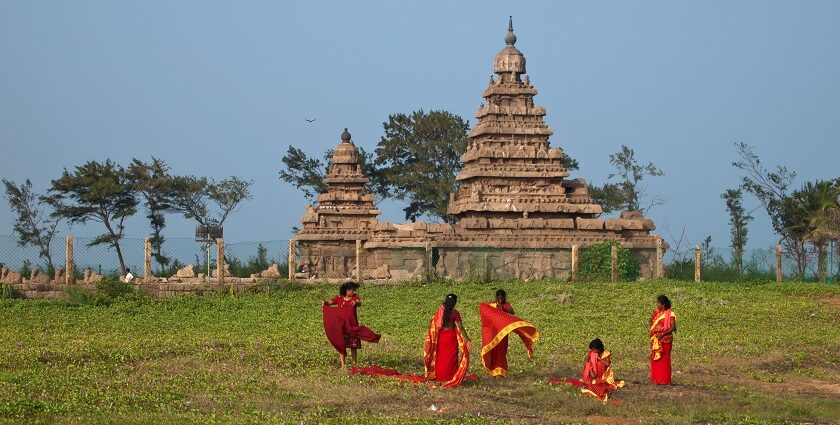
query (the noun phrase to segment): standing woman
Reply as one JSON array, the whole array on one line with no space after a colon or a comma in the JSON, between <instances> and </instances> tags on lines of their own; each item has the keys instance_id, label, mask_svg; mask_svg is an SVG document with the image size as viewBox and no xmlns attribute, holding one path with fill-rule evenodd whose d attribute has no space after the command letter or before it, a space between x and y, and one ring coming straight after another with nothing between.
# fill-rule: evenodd
<instances>
[{"instance_id":1,"label":"standing woman","mask_svg":"<svg viewBox=\"0 0 840 425\"><path fill-rule=\"evenodd\" d=\"M442 305L433 316L428 329L424 346L424 366L426 379L442 382L444 387L458 387L465 376L469 363L468 349L473 346L462 323L461 315L455 308L458 297L454 294L448 294L445 298ZM459 351L461 351L461 357L459 361Z\"/></svg>"},{"instance_id":2,"label":"standing woman","mask_svg":"<svg viewBox=\"0 0 840 425\"><path fill-rule=\"evenodd\" d=\"M673 339L673 334L676 330L676 317L672 310L670 301L666 295L659 295L656 302L657 308L653 313L650 320L651 373L651 379L655 384L666 385L671 384L671 354Z\"/></svg>"},{"instance_id":3,"label":"standing woman","mask_svg":"<svg viewBox=\"0 0 840 425\"><path fill-rule=\"evenodd\" d=\"M322 305L326 307L331 306L347 309L346 320L343 335L345 348L350 348L353 363L357 362L357 351L361 346L361 341L358 335L361 332L357 332L360 328L367 329L359 326L358 318L356 309L362 305L359 296L354 292L359 288L359 284L353 281L349 281L342 284L339 290L339 294L329 300L322 300ZM345 368L345 362L346 354L339 351L341 368ZM378 335L373 334L377 336L373 342L378 341Z\"/></svg>"}]
</instances>

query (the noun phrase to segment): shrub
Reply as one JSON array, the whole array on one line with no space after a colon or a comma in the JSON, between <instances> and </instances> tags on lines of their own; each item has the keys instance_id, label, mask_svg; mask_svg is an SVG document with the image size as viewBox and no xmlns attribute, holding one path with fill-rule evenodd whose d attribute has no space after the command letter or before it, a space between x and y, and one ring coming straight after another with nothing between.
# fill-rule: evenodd
<instances>
[{"instance_id":1,"label":"shrub","mask_svg":"<svg viewBox=\"0 0 840 425\"><path fill-rule=\"evenodd\" d=\"M0 299L9 299L14 298L14 292L13 288L11 284L3 283L4 284L0 284Z\"/></svg>"},{"instance_id":2,"label":"shrub","mask_svg":"<svg viewBox=\"0 0 840 425\"><path fill-rule=\"evenodd\" d=\"M71 286L65 289L67 296L65 304L70 305L82 305L107 306L112 304L117 301L126 301L138 303L147 300L148 296L139 293L129 284L122 282L117 278L113 277L106 277L100 282L96 284L96 289L92 291L87 289L75 286Z\"/></svg>"},{"instance_id":3,"label":"shrub","mask_svg":"<svg viewBox=\"0 0 840 425\"><path fill-rule=\"evenodd\" d=\"M629 249L620 245L617 241L611 240L592 245L582 250L579 262L579 271L580 279L586 281L611 281L611 247L615 245L618 249L618 271L619 279L625 281L633 281L637 280L640 274L640 263L631 257Z\"/></svg>"}]
</instances>

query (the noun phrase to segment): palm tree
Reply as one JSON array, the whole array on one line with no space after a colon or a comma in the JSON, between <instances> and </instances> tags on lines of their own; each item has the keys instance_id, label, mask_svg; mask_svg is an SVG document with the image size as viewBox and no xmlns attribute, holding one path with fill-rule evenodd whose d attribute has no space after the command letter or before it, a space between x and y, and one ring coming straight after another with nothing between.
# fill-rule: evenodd
<instances>
[{"instance_id":1,"label":"palm tree","mask_svg":"<svg viewBox=\"0 0 840 425\"><path fill-rule=\"evenodd\" d=\"M829 241L840 239L840 223L838 223L840 216L840 185L827 181L819 181L811 187L810 182L805 185L809 190L813 208L809 215L809 238L816 247L818 252L818 280L823 283L826 279L826 263L827 255L826 248Z\"/></svg>"}]
</instances>

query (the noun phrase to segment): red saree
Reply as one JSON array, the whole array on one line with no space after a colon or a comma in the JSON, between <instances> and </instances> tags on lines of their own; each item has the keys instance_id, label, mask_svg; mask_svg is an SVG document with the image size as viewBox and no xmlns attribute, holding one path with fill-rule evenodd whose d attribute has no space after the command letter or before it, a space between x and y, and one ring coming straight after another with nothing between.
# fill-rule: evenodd
<instances>
[{"instance_id":1,"label":"red saree","mask_svg":"<svg viewBox=\"0 0 840 425\"><path fill-rule=\"evenodd\" d=\"M358 324L355 318L355 309L351 307L337 307L323 306L322 310L323 318L323 325L328 340L339 353L346 356L346 348L351 346L347 343L354 339L377 343L381 336L368 328Z\"/></svg>"},{"instance_id":2,"label":"red saree","mask_svg":"<svg viewBox=\"0 0 840 425\"><path fill-rule=\"evenodd\" d=\"M594 350L590 350L587 355L587 359L584 366L581 379L569 378L553 378L549 379L549 383L554 384L570 384L577 387L581 387L581 393L585 394L598 399L605 403L608 401L609 393L625 385L624 381L616 381L610 363L611 354L606 351L600 354Z\"/></svg>"},{"instance_id":3,"label":"red saree","mask_svg":"<svg viewBox=\"0 0 840 425\"><path fill-rule=\"evenodd\" d=\"M671 334L659 338L655 333L669 330L674 322L675 323L676 317L671 308L663 311L657 310L652 314L650 331L651 371L651 381L657 384L666 385L671 384L671 361L670 356L673 339L673 335Z\"/></svg>"},{"instance_id":4,"label":"red saree","mask_svg":"<svg viewBox=\"0 0 840 425\"><path fill-rule=\"evenodd\" d=\"M481 356L483 366L491 376L506 376L508 368L507 361L508 334L512 332L518 334L525 346L529 359L533 353L532 344L538 340L540 334L534 326L497 307L496 303L480 303L479 310L482 326L482 345Z\"/></svg>"},{"instance_id":5,"label":"red saree","mask_svg":"<svg viewBox=\"0 0 840 425\"><path fill-rule=\"evenodd\" d=\"M456 310L452 310L453 329L443 329L443 316L444 308L441 306L431 319L426 335L424 346L424 367L426 379L442 382L441 386L445 388L452 388L460 385L468 369L469 361L469 355L464 337L454 322L460 322L460 315ZM458 350L462 353L460 360L458 358Z\"/></svg>"}]
</instances>

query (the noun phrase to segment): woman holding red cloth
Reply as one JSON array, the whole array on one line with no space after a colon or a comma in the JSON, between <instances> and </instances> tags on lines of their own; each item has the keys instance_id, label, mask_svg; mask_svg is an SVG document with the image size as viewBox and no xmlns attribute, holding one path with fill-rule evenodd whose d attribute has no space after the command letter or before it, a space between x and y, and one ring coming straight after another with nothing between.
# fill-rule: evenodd
<instances>
[{"instance_id":1,"label":"woman holding red cloth","mask_svg":"<svg viewBox=\"0 0 840 425\"><path fill-rule=\"evenodd\" d=\"M650 331L649 335L650 339L651 363L651 379L655 384L666 385L671 384L671 360L670 356L673 340L673 334L676 330L676 317L671 308L671 303L667 296L659 295L656 302L657 308L653 313L650 320Z\"/></svg>"},{"instance_id":2,"label":"woman holding red cloth","mask_svg":"<svg viewBox=\"0 0 840 425\"><path fill-rule=\"evenodd\" d=\"M485 369L493 377L506 377L508 369L507 357L508 347L508 334L512 332L518 334L524 343L529 358L533 354L532 345L539 337L537 329L532 325L515 316L512 306L507 302L506 293L503 289L497 289L496 294L496 303L480 303L479 310L482 326L482 346L481 353L482 363Z\"/></svg>"},{"instance_id":3,"label":"woman holding red cloth","mask_svg":"<svg viewBox=\"0 0 840 425\"><path fill-rule=\"evenodd\" d=\"M585 385L580 392L607 402L609 393L624 386L624 381L616 381L611 367L611 353L605 350L603 343L598 337L589 343L590 350L587 355L582 375L582 380Z\"/></svg>"},{"instance_id":4,"label":"woman holding red cloth","mask_svg":"<svg viewBox=\"0 0 840 425\"><path fill-rule=\"evenodd\" d=\"M343 346L339 342L336 347L339 353L341 368L345 369L346 353L346 348L350 348L353 363L357 362L357 351L361 346L361 337L371 342L378 342L380 336L374 333L367 328L359 325L356 309L362 305L359 296L354 292L359 288L359 284L353 281L348 281L341 285L339 290L339 294L329 300L322 300L322 306L325 308L333 306L343 309L345 314L332 314L330 315L333 326L341 330L343 337ZM325 326L329 325L326 313L325 310ZM330 332L328 332L328 340L330 336Z\"/></svg>"},{"instance_id":5,"label":"woman holding red cloth","mask_svg":"<svg viewBox=\"0 0 840 425\"><path fill-rule=\"evenodd\" d=\"M455 308L458 297L454 294L448 294L445 298L442 305L432 317L427 333L424 346L424 366L426 379L443 382L443 387L458 387L465 376L469 363L468 349L472 348L472 343L463 325L460 313ZM459 351L461 351L461 357L459 360Z\"/></svg>"}]
</instances>

